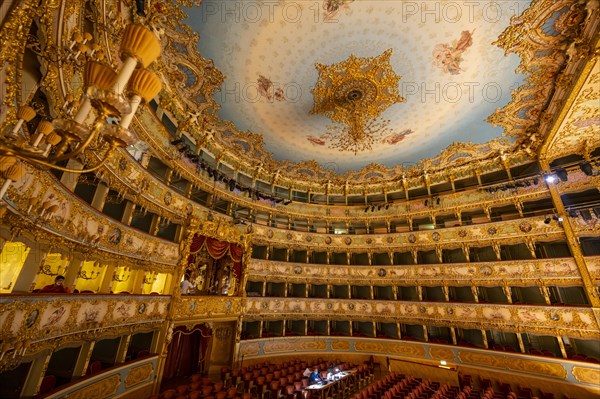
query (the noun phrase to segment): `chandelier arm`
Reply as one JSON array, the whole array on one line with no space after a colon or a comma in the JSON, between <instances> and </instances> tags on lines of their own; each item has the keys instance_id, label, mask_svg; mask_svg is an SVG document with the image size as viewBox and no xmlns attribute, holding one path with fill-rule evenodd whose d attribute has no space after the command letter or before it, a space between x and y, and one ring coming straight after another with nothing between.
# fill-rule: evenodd
<instances>
[{"instance_id":1,"label":"chandelier arm","mask_svg":"<svg viewBox=\"0 0 600 399\"><path fill-rule=\"evenodd\" d=\"M103 166L110 158L114 149L112 146L107 151L102 161L97 165L92 168L79 170L77 169L72 169L56 165L36 158L26 157L16 153L11 154L19 159L31 164L42 166L61 171L80 174L93 172L97 170Z\"/></svg>"},{"instance_id":2,"label":"chandelier arm","mask_svg":"<svg viewBox=\"0 0 600 399\"><path fill-rule=\"evenodd\" d=\"M55 158L49 158L49 161L54 162L58 162L73 158L77 156L83 152L91 143L97 136L103 126L106 115L100 114L96 119L92 130L84 142L82 143L73 151Z\"/></svg>"}]
</instances>

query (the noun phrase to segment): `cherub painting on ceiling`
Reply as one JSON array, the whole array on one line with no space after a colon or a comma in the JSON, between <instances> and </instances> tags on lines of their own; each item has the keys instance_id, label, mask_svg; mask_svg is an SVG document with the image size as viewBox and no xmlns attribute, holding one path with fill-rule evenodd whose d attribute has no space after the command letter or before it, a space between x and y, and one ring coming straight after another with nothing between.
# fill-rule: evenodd
<instances>
[{"instance_id":1,"label":"cherub painting on ceiling","mask_svg":"<svg viewBox=\"0 0 600 399\"><path fill-rule=\"evenodd\" d=\"M308 141L315 145L323 146L327 143L322 139L318 137L312 135L308 135L306 138Z\"/></svg>"},{"instance_id":2,"label":"cherub painting on ceiling","mask_svg":"<svg viewBox=\"0 0 600 399\"><path fill-rule=\"evenodd\" d=\"M395 132L387 136L382 139L382 142L390 145L394 145L404 140L406 137L415 132L411 129L405 129L399 132Z\"/></svg>"},{"instance_id":3,"label":"cherub painting on ceiling","mask_svg":"<svg viewBox=\"0 0 600 399\"><path fill-rule=\"evenodd\" d=\"M279 87L280 88L275 88L274 84L270 79L263 76L264 75L259 75L259 78L257 79L258 87L259 94L270 102L274 100L280 101L284 101L285 99L283 88Z\"/></svg>"},{"instance_id":4,"label":"cherub painting on ceiling","mask_svg":"<svg viewBox=\"0 0 600 399\"><path fill-rule=\"evenodd\" d=\"M355 0L323 0L323 16L325 22L335 22L335 18L340 11L340 10L349 11L349 4Z\"/></svg>"},{"instance_id":5,"label":"cherub painting on ceiling","mask_svg":"<svg viewBox=\"0 0 600 399\"><path fill-rule=\"evenodd\" d=\"M462 31L461 36L457 41L452 42L452 44L440 44L436 45L432 53L434 59L433 60L432 65L440 68L445 73L449 73L452 75L458 75L462 70L460 64L463 60L462 55L473 43L472 36L474 32Z\"/></svg>"}]
</instances>

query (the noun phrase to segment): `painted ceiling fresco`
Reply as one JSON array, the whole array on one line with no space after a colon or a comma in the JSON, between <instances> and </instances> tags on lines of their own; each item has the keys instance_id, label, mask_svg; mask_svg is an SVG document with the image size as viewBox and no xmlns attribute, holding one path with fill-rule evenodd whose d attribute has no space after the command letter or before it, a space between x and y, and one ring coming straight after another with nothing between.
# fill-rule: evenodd
<instances>
[{"instance_id":1,"label":"painted ceiling fresco","mask_svg":"<svg viewBox=\"0 0 600 399\"><path fill-rule=\"evenodd\" d=\"M188 17L184 22L199 34L198 50L226 76L221 91L214 96L220 106L219 117L230 122L239 130L262 134L266 148L276 159L296 162L312 160L336 171L357 170L373 162L388 166L416 164L421 159L434 157L453 142L485 143L504 134L503 129L486 122L487 118L510 101L511 91L523 84L524 76L515 73L520 61L517 55L505 56L504 50L493 44L510 23L511 17L520 15L530 1L475 2L447 1L431 2L355 0L255 1L204 0L199 6L186 9ZM382 113L378 120L389 120L388 129L377 134L371 148L353 153L335 148L328 127L334 123L324 115L311 113L314 103L312 91L320 78L316 65L330 65L342 62L350 57L378 57L391 48L390 64L394 72L401 77L398 86L400 94L406 101L393 104Z\"/></svg>"}]
</instances>

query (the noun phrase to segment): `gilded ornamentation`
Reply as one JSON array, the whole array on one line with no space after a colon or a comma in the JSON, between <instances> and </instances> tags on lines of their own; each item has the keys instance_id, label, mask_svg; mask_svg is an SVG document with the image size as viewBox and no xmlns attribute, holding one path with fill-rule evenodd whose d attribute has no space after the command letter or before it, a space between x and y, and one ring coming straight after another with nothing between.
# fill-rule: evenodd
<instances>
[{"instance_id":1,"label":"gilded ornamentation","mask_svg":"<svg viewBox=\"0 0 600 399\"><path fill-rule=\"evenodd\" d=\"M127 389L142 382L148 381L152 375L154 371L153 364L151 363L147 363L138 367L132 368L126 376L124 384Z\"/></svg>"},{"instance_id":2,"label":"gilded ornamentation","mask_svg":"<svg viewBox=\"0 0 600 399\"><path fill-rule=\"evenodd\" d=\"M271 298L247 297L244 312L244 320L273 320L320 319L341 320L375 320L383 322L393 322L479 329L493 328L502 331L520 332L525 325L528 331L533 331L539 334L562 335L586 338L597 338L600 334L600 330L592 309L554 306L550 308L539 307L535 308L525 305L501 305L478 303L461 304L451 303L421 303L397 301L380 301L315 298L311 299L279 298L275 301ZM446 310L452 308L452 313ZM353 309L348 305L354 305Z\"/></svg>"},{"instance_id":3,"label":"gilded ornamentation","mask_svg":"<svg viewBox=\"0 0 600 399\"><path fill-rule=\"evenodd\" d=\"M441 360L451 361L454 360L454 353L452 350L445 348L435 347L433 346L429 348L429 352L432 359Z\"/></svg>"},{"instance_id":4,"label":"gilded ornamentation","mask_svg":"<svg viewBox=\"0 0 600 399\"><path fill-rule=\"evenodd\" d=\"M474 284L478 286L498 286L503 280L512 286L532 286L543 280L544 285L572 286L582 284L574 258L553 258L495 262L479 266L469 263L457 263L447 264L442 267L435 265L371 266L363 266L359 267L343 265L302 264L254 259L248 264L248 280L253 281L263 281L267 275L272 282L289 282L309 284L345 284L350 280L357 285L396 285L400 286L429 285L438 286L441 279L449 285ZM599 256L584 258L592 278L600 278L600 257Z\"/></svg>"},{"instance_id":5,"label":"gilded ornamentation","mask_svg":"<svg viewBox=\"0 0 600 399\"><path fill-rule=\"evenodd\" d=\"M65 399L84 399L95 398L102 399L111 397L116 393L118 388L121 383L121 376L118 374L114 374L95 383L77 391L71 394L66 394Z\"/></svg>"},{"instance_id":6,"label":"gilded ornamentation","mask_svg":"<svg viewBox=\"0 0 600 399\"><path fill-rule=\"evenodd\" d=\"M19 347L24 341L28 342L27 354L36 353L48 347L55 347L64 343L81 341L84 337L109 335L121 329L132 331L155 327L165 318L167 305L170 300L168 297L154 296L150 298L146 296L116 296L80 295L67 297L47 296L39 295L33 300L17 300L7 297L0 301L0 339L15 348ZM137 312L144 303L144 312ZM128 317L125 321L121 316L123 314Z\"/></svg>"},{"instance_id":7,"label":"gilded ornamentation","mask_svg":"<svg viewBox=\"0 0 600 399\"><path fill-rule=\"evenodd\" d=\"M371 247L366 241L368 237L377 242L388 242L388 250L407 251L413 249L423 250L428 249L434 250L437 245L441 245L445 248L459 248L464 245L480 245L485 242L491 243L501 240L504 244L519 243L530 236L539 239L543 236L545 240L558 239L564 237L564 231L558 223L544 224L545 216L536 216L524 219L496 222L492 224L482 225L475 224L467 226L446 228L438 241L434 242L430 233L426 231L408 232L403 233L356 235L349 236L343 235L315 235L310 233L298 231L292 232L285 230L259 225L255 225L253 231L253 243L268 245L280 244L291 248L308 250L312 248L321 248L325 243L331 252L340 251L368 251ZM532 231L524 234L518 226L523 222L528 222L532 227ZM460 237L459 232L465 229L468 233L467 237ZM331 237L331 244L326 244L325 237ZM308 234L313 237L309 243L305 239ZM269 231L273 231L273 238L267 238Z\"/></svg>"},{"instance_id":8,"label":"gilded ornamentation","mask_svg":"<svg viewBox=\"0 0 600 399\"><path fill-rule=\"evenodd\" d=\"M335 148L341 151L359 152L371 149L374 142L382 136L389 133L386 121L377 122L377 118L389 107L396 103L406 101L399 95L398 84L401 78L393 70L389 61L393 50L389 49L378 57L360 58L351 55L347 60L331 65L315 64L320 76L312 92L314 99L313 114L322 114L338 124L328 128L328 132L318 137L324 141L330 141L329 148Z\"/></svg>"},{"instance_id":9,"label":"gilded ornamentation","mask_svg":"<svg viewBox=\"0 0 600 399\"><path fill-rule=\"evenodd\" d=\"M593 368L578 366L574 366L572 369L572 373L575 378L580 382L597 385L600 378L600 369L597 367Z\"/></svg>"},{"instance_id":10,"label":"gilded ornamentation","mask_svg":"<svg viewBox=\"0 0 600 399\"><path fill-rule=\"evenodd\" d=\"M458 357L461 362L484 366L545 376L562 379L566 378L567 372L563 366L557 362L541 362L537 360L526 359L518 356L512 356L482 353L483 352L474 352L459 350Z\"/></svg>"}]
</instances>

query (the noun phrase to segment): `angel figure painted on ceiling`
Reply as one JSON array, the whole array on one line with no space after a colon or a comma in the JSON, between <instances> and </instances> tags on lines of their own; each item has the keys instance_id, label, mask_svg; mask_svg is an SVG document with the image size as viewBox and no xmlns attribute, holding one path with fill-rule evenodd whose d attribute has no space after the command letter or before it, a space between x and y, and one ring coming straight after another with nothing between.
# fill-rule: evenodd
<instances>
[{"instance_id":1,"label":"angel figure painted on ceiling","mask_svg":"<svg viewBox=\"0 0 600 399\"><path fill-rule=\"evenodd\" d=\"M336 22L335 18L338 14L342 10L348 13L350 9L349 4L355 0L323 0L323 16L325 22Z\"/></svg>"},{"instance_id":2,"label":"angel figure painted on ceiling","mask_svg":"<svg viewBox=\"0 0 600 399\"><path fill-rule=\"evenodd\" d=\"M463 60L462 55L473 43L473 37L474 29L472 32L466 31L462 31L459 39L451 44L445 44L443 43L436 45L432 53L434 58L432 64L432 65L441 69L445 73L449 73L452 75L458 75L462 70L460 64Z\"/></svg>"}]
</instances>

